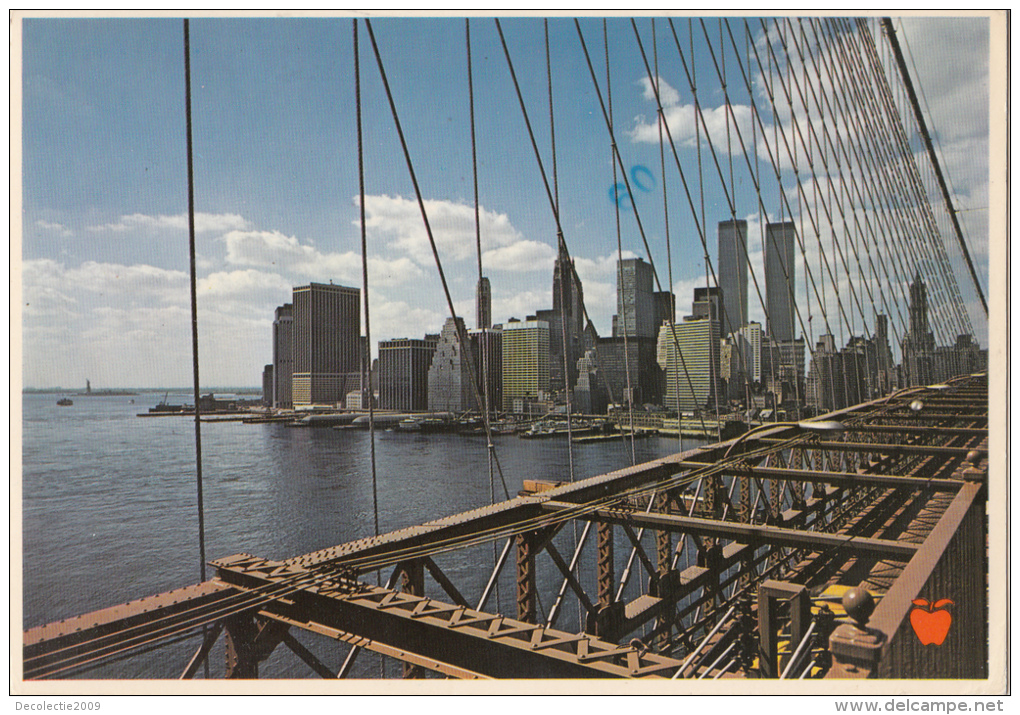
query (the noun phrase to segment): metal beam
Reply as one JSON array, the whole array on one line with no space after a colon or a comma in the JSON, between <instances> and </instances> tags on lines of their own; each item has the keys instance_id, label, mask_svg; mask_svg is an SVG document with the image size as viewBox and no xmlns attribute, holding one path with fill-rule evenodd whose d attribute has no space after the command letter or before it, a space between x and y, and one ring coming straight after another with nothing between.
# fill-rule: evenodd
<instances>
[{"instance_id":1,"label":"metal beam","mask_svg":"<svg viewBox=\"0 0 1020 715\"><path fill-rule=\"evenodd\" d=\"M290 625L326 634L381 652L386 648L393 657L430 667L436 666L493 677L546 678L641 677L672 673L680 661L653 653L641 653L636 648L609 643L590 636L556 630L439 601L354 582L335 582L333 588L299 588L283 599L267 603L258 614ZM266 586L274 581L270 574L279 563L267 561L240 569L219 567L220 576L239 587ZM357 641L340 636L357 632Z\"/></svg>"},{"instance_id":2,"label":"metal beam","mask_svg":"<svg viewBox=\"0 0 1020 715\"><path fill-rule=\"evenodd\" d=\"M893 488L908 487L918 489L922 488L940 492L956 492L964 482L954 479L928 479L897 475L855 473L851 472L833 472L813 470L803 470L752 466L742 463L727 468L725 473L732 476L790 480L829 484L844 487L860 486L889 487ZM706 466L698 463L691 462L686 463L691 469Z\"/></svg>"},{"instance_id":3,"label":"metal beam","mask_svg":"<svg viewBox=\"0 0 1020 715\"><path fill-rule=\"evenodd\" d=\"M580 518L655 529L666 529L682 533L729 539L746 543L788 546L818 550L838 548L846 548L884 558L907 561L917 550L918 546L889 540L855 536L848 536L812 531L805 531L772 526L727 522L699 518L630 511L621 509L601 509L583 514ZM576 505L559 502L548 502L542 506L550 511L576 509Z\"/></svg>"}]
</instances>

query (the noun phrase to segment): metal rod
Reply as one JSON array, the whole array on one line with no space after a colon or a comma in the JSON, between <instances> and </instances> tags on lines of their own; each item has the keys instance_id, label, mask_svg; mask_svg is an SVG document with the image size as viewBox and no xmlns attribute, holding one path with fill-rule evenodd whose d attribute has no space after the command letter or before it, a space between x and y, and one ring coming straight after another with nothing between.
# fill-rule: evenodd
<instances>
[{"instance_id":1,"label":"metal rod","mask_svg":"<svg viewBox=\"0 0 1020 715\"><path fill-rule=\"evenodd\" d=\"M806 632L779 679L786 679L793 667L800 657L809 642L816 625L814 620L810 625Z\"/></svg>"},{"instance_id":2,"label":"metal rod","mask_svg":"<svg viewBox=\"0 0 1020 715\"><path fill-rule=\"evenodd\" d=\"M480 611L484 609L492 589L504 565L510 550L513 543L513 536L507 540L506 544L495 565L489 580L481 596L476 610Z\"/></svg>"},{"instance_id":3,"label":"metal rod","mask_svg":"<svg viewBox=\"0 0 1020 715\"><path fill-rule=\"evenodd\" d=\"M737 606L733 605L726 613L692 653L685 659L676 673L671 679L678 679L684 671L693 660L730 617Z\"/></svg>"},{"instance_id":4,"label":"metal rod","mask_svg":"<svg viewBox=\"0 0 1020 715\"><path fill-rule=\"evenodd\" d=\"M576 567L579 557L590 531L593 522L588 522L585 526L569 565L569 570L572 574ZM546 625L550 628L553 624L559 608L568 586L568 579L564 578L555 601L550 610Z\"/></svg>"},{"instance_id":5,"label":"metal rod","mask_svg":"<svg viewBox=\"0 0 1020 715\"><path fill-rule=\"evenodd\" d=\"M718 679L725 673L738 661L735 657L725 665L713 678L713 680Z\"/></svg>"},{"instance_id":6,"label":"metal rod","mask_svg":"<svg viewBox=\"0 0 1020 715\"><path fill-rule=\"evenodd\" d=\"M708 667L702 675L698 676L698 679L703 679L717 666L720 661L728 655L733 648L738 644L735 640Z\"/></svg>"},{"instance_id":7,"label":"metal rod","mask_svg":"<svg viewBox=\"0 0 1020 715\"><path fill-rule=\"evenodd\" d=\"M803 679L809 675L816 665L817 660L812 660L804 671L799 677L798 680Z\"/></svg>"}]
</instances>

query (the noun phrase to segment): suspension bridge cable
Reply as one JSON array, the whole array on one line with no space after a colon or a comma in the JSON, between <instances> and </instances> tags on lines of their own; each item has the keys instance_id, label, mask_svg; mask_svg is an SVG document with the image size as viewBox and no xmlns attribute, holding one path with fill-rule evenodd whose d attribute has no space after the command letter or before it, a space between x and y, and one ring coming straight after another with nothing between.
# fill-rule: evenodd
<instances>
[{"instance_id":1,"label":"suspension bridge cable","mask_svg":"<svg viewBox=\"0 0 1020 715\"><path fill-rule=\"evenodd\" d=\"M828 81L829 89L834 94L832 104L826 91L826 82L819 80L819 89L823 102L821 112L827 107L834 121L841 121L845 126L854 119L842 104L835 92L836 86L836 79L822 50L815 22L808 21L815 38L815 52L808 52L816 72L821 78L821 73L818 68L820 59ZM857 205L864 209L866 202L856 177L855 168L860 171L861 163L856 142L851 142L852 156L848 151L839 131L835 131L836 145L840 151L835 154L838 168L840 153L845 161L846 171L839 170L842 178L849 177L851 187L857 198L857 204L849 197L855 226L863 233L858 216ZM878 280L874 261L871 254L871 243L878 245L877 234L866 209L863 214L865 226L872 240L863 242L872 274L871 283L877 287L887 315L893 316L886 294L885 284ZM870 195L871 183L862 181ZM828 129L823 121L823 127L828 137ZM869 292L869 296L874 303L873 294ZM872 206L877 205L872 198ZM805 33L804 40L806 46L807 40ZM897 333L894 322L893 331ZM884 230L884 226L880 225L880 230ZM902 323L902 312L900 316Z\"/></svg>"},{"instance_id":2,"label":"suspension bridge cable","mask_svg":"<svg viewBox=\"0 0 1020 715\"><path fill-rule=\"evenodd\" d=\"M197 502L201 580L206 580L206 563L204 517L201 430L201 408L199 370L196 264L194 185L192 126L190 40L189 19L183 19L183 30L185 65L185 101L188 211L191 327L193 379L193 389L195 408L194 429L195 433Z\"/></svg>"},{"instance_id":3,"label":"suspension bridge cable","mask_svg":"<svg viewBox=\"0 0 1020 715\"><path fill-rule=\"evenodd\" d=\"M896 212L915 216L917 221L906 229L916 237L916 241L905 241L907 250L914 258L918 270L923 266L917 252L923 250L931 256L929 246L930 236L937 231L931 213L924 210L928 205L927 199L917 187L916 169L913 165L913 156L881 64L865 28L858 26L858 32L849 34L847 41L853 37L861 44L857 52L849 52L844 44L844 38L838 33L836 39L859 76L873 77L874 93L865 93L865 98L874 114L885 119L877 124L882 135L887 138L885 142L876 142L876 152L891 166L896 165L895 155L900 155L899 163L906 168L905 172L892 172L891 178L896 188L889 193L889 199ZM925 273L935 277L931 282L937 301L934 307L940 316L948 305L940 278L945 279L941 271L931 272L938 265L937 260ZM866 55L869 72L861 67L861 54ZM954 316L959 327L964 324L958 311ZM941 334L945 327L940 320L936 328ZM880 102L876 107L873 94L877 95ZM903 207L900 204L899 196L903 196ZM909 198L912 192L914 199Z\"/></svg>"},{"instance_id":4,"label":"suspension bridge cable","mask_svg":"<svg viewBox=\"0 0 1020 715\"><path fill-rule=\"evenodd\" d=\"M461 346L462 356L468 367L469 377L476 402L480 405L484 404L478 387L470 344L462 320L458 319L436 244L422 194L388 81L370 19L364 18L383 85L413 186L426 233L434 257L446 300ZM509 493L502 470L497 458L496 462L506 496L509 498ZM491 427L487 416L483 421L488 441L492 440Z\"/></svg>"},{"instance_id":5,"label":"suspension bridge cable","mask_svg":"<svg viewBox=\"0 0 1020 715\"><path fill-rule=\"evenodd\" d=\"M666 245L669 292L669 310L670 324L675 326L676 314L676 298L674 290L673 267L670 237L669 210L663 129L667 119L661 106L658 109L658 134L664 220L664 240ZM659 68L655 17L651 17L651 27L655 77L655 94L661 94L661 76ZM677 429L678 451L683 453L683 441L682 416L679 407L680 384L678 371L674 370L674 389L678 399L677 408Z\"/></svg>"},{"instance_id":6,"label":"suspension bridge cable","mask_svg":"<svg viewBox=\"0 0 1020 715\"><path fill-rule=\"evenodd\" d=\"M946 206L947 212L953 224L960 248L971 274L975 288L987 318L988 311L987 304L957 218L949 191L947 186L925 122L913 88L913 84L899 45L891 19L886 17L881 22L894 53L901 77L913 108L918 126L931 160Z\"/></svg>"},{"instance_id":7,"label":"suspension bridge cable","mask_svg":"<svg viewBox=\"0 0 1020 715\"><path fill-rule=\"evenodd\" d=\"M614 207L617 251L618 313L623 335L626 394L625 399L628 407L629 429L629 442L631 457L631 465L636 464L636 456L633 408L633 398L634 394L631 381L629 338L631 327L628 323L628 308L626 304L623 261L619 187L617 172L618 168L613 151L612 139L610 139L610 158L612 169L612 178L614 190ZM607 21L603 18L602 24L604 44L607 93L609 97L608 111L609 123L613 121L612 112L610 59L607 28ZM629 190L625 197L630 200L632 208L636 209L634 198ZM638 279L636 266L634 272L634 283L636 292ZM635 297L634 319L636 324L637 316L637 306ZM637 336L637 325L632 327Z\"/></svg>"},{"instance_id":8,"label":"suspension bridge cable","mask_svg":"<svg viewBox=\"0 0 1020 715\"><path fill-rule=\"evenodd\" d=\"M898 152L906 169L905 176L898 174L897 178L902 182L906 180L907 189L902 189L906 204L911 211L920 215L919 224L928 228L927 232L919 231L921 248L925 251L932 262L931 275L942 280L933 280L933 289L939 297L939 302L934 306L939 313L951 307L956 307L955 316L959 330L965 327L965 332L972 332L967 314L961 310L962 300L956 287L955 277L944 259L944 250L928 197L921 180L903 121L911 115L899 112L888 81L883 62L879 57L873 37L858 23L859 32L853 35L861 45L859 52L865 55L881 102L880 107L886 117L893 137L891 142ZM946 293L953 293L956 303L952 303ZM914 196L913 201L905 197Z\"/></svg>"},{"instance_id":9,"label":"suspension bridge cable","mask_svg":"<svg viewBox=\"0 0 1020 715\"><path fill-rule=\"evenodd\" d=\"M619 164L621 170L625 190L628 197L634 196L616 140L613 127L592 63L579 21L575 17L574 22L589 72L610 138L615 162ZM636 203L632 200L635 219L643 245L648 256L654 282L659 292L663 292L662 288ZM688 386L691 391L692 397L696 395L692 382L675 333L675 324L671 322L671 332L673 346L687 379ZM701 417L701 424L703 432L707 431L703 417ZM653 80L652 87L656 87Z\"/></svg>"},{"instance_id":10,"label":"suspension bridge cable","mask_svg":"<svg viewBox=\"0 0 1020 715\"><path fill-rule=\"evenodd\" d=\"M473 75L470 28L470 18L465 18L465 37L470 129L472 156L472 168L476 249L479 287L483 280L481 233L480 224L480 208L478 182L477 149L474 104ZM491 405L489 349L491 336L486 316L482 324L475 326L484 332L480 334L482 349L482 363L485 419L489 419L491 412ZM495 504L495 480L493 460L495 446L492 440L487 438L487 461L490 495L490 504ZM500 593L498 579L495 585L497 609L500 602ZM498 556L496 543L493 541L493 565L497 563ZM481 300L481 296L476 296L476 300Z\"/></svg>"}]
</instances>

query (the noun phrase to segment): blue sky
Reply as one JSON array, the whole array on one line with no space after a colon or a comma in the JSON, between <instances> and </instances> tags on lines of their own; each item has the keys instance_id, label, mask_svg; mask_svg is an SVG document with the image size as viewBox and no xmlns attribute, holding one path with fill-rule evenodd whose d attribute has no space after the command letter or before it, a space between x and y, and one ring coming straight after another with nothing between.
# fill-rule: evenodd
<instances>
[{"instance_id":1,"label":"blue sky","mask_svg":"<svg viewBox=\"0 0 1020 715\"><path fill-rule=\"evenodd\" d=\"M22 259L23 381L26 386L82 386L87 376L95 387L187 385L190 381L183 54L181 19L26 18L22 26L23 130ZM192 81L202 382L207 385L255 385L271 355L272 308L290 300L290 288L313 281L361 286L351 19L200 18L191 21ZM378 18L372 21L458 312L471 322L477 275L463 18L423 19ZM494 321L550 307L555 225L492 19L475 18L471 25L485 274L492 280ZM360 29L373 341L438 331L448 313L364 24ZM563 230L582 277L588 310L601 334L608 334L615 307L616 226L609 138L572 19L550 19L558 179ZM976 209L961 213L987 289L988 121L988 21L911 18L902 22L961 207ZM614 124L623 163L648 190L634 197L664 287L668 283L655 105L629 19L608 22ZM546 170L552 161L542 19L513 17L502 22ZM681 316L688 310L693 286L705 284L703 251L668 147L666 163L673 276ZM698 177L690 93L668 24L656 22L663 102L688 181ZM693 28L699 98L728 173L723 93L698 22L674 22L681 44ZM703 144L705 208L709 251L714 261L717 222L731 217ZM751 182L731 131L738 218L748 218L752 238L761 222ZM724 56L735 119L750 139L748 98L731 47ZM606 63L600 18L580 21L605 98ZM620 214L624 255L645 255L630 205ZM761 42L761 27L755 19L745 37L743 22L730 21L739 44ZM774 186L764 193L772 219L781 214ZM651 62L651 21L637 21ZM987 329L971 309L978 340L987 343ZM751 240L752 266L761 261L760 240ZM719 22L705 21L718 52ZM752 287L750 315L764 317Z\"/></svg>"}]
</instances>

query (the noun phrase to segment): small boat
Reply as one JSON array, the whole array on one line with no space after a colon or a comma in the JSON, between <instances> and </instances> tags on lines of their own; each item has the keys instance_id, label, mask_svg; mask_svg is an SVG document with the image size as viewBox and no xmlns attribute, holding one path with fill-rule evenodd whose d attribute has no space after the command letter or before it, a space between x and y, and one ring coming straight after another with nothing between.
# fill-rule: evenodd
<instances>
[{"instance_id":1,"label":"small boat","mask_svg":"<svg viewBox=\"0 0 1020 715\"><path fill-rule=\"evenodd\" d=\"M399 430L417 432L422 430L422 422L413 418L408 418L399 421L398 426Z\"/></svg>"},{"instance_id":2,"label":"small boat","mask_svg":"<svg viewBox=\"0 0 1020 715\"><path fill-rule=\"evenodd\" d=\"M73 401L69 398L65 397L58 400L57 403L58 406L73 406Z\"/></svg>"}]
</instances>

